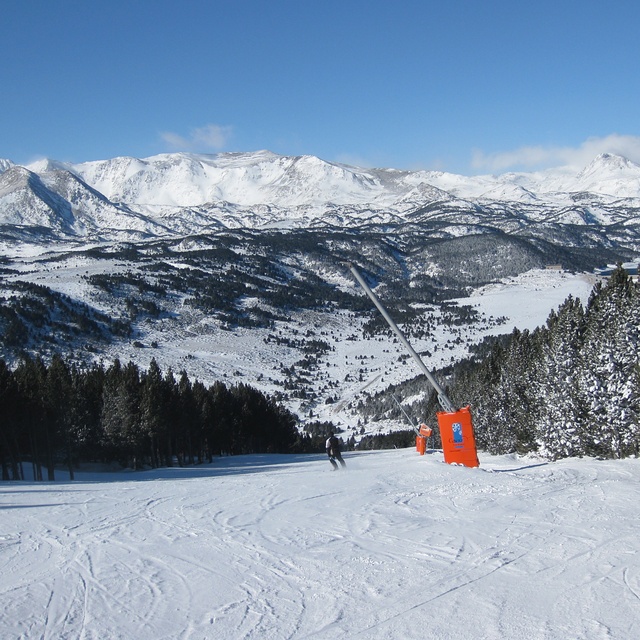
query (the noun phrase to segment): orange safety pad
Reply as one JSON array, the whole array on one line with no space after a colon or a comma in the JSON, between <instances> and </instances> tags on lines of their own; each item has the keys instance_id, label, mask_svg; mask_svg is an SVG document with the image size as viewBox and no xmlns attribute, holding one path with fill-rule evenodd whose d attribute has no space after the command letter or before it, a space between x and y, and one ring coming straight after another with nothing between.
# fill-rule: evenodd
<instances>
[{"instance_id":1,"label":"orange safety pad","mask_svg":"<svg viewBox=\"0 0 640 640\"><path fill-rule=\"evenodd\" d=\"M459 464L469 467L478 467L479 465L471 415L469 406L454 412L438 412L437 417L445 462L449 464Z\"/></svg>"}]
</instances>

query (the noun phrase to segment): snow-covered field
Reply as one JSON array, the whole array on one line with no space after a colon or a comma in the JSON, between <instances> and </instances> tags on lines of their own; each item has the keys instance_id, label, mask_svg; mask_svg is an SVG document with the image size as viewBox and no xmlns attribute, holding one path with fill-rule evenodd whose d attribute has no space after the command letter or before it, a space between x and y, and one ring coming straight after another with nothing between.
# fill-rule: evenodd
<instances>
[{"instance_id":1,"label":"snow-covered field","mask_svg":"<svg viewBox=\"0 0 640 640\"><path fill-rule=\"evenodd\" d=\"M606 461L571 459L551 464L532 458L480 456L480 469L444 465L440 451L420 456L412 449L346 454L347 471L332 472L325 456L252 456L217 459L211 466L127 473L79 474L75 482L0 484L0 636L4 639L266 639L383 639L630 639L640 637L640 502L637 495L640 478L640 460Z\"/></svg>"}]
</instances>

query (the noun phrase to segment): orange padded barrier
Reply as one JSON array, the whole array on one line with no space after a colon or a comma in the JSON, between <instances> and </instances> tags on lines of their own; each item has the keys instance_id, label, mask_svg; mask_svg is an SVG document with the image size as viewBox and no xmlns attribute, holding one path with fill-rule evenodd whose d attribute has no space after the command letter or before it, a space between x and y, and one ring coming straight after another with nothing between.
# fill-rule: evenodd
<instances>
[{"instance_id":1,"label":"orange padded barrier","mask_svg":"<svg viewBox=\"0 0 640 640\"><path fill-rule=\"evenodd\" d=\"M416 439L416 449L419 453L421 455L425 455L426 451L426 446L427 438L423 436L417 434Z\"/></svg>"},{"instance_id":2,"label":"orange padded barrier","mask_svg":"<svg viewBox=\"0 0 640 640\"><path fill-rule=\"evenodd\" d=\"M432 429L426 425L425 424L421 424L419 428L419 432L421 436L430 437L432 434Z\"/></svg>"},{"instance_id":3,"label":"orange padded barrier","mask_svg":"<svg viewBox=\"0 0 640 640\"><path fill-rule=\"evenodd\" d=\"M470 410L468 406L453 412L438 412L437 417L441 438L445 463L450 464L461 464L468 467L475 467L479 466Z\"/></svg>"}]
</instances>

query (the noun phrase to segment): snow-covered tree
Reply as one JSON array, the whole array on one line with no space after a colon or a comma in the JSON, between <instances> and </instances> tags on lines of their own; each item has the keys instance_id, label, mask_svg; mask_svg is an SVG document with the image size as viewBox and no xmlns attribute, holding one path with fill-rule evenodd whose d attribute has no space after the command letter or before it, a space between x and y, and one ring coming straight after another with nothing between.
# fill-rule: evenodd
<instances>
[{"instance_id":1,"label":"snow-covered tree","mask_svg":"<svg viewBox=\"0 0 640 640\"><path fill-rule=\"evenodd\" d=\"M552 312L548 319L546 330L542 332L541 349L541 357L537 367L539 410L536 426L538 449L542 454L554 459L581 454L583 444L581 422L579 417L576 378L580 361L580 351L584 322L584 311L580 301L570 296L560 307L557 312Z\"/></svg>"},{"instance_id":2,"label":"snow-covered tree","mask_svg":"<svg viewBox=\"0 0 640 640\"><path fill-rule=\"evenodd\" d=\"M584 342L581 357L580 374L578 378L581 418L584 422L586 453L608 457L621 457L640 453L640 389L637 370L640 341L640 291L622 268L618 268L605 285L596 287L587 307Z\"/></svg>"},{"instance_id":3,"label":"snow-covered tree","mask_svg":"<svg viewBox=\"0 0 640 640\"><path fill-rule=\"evenodd\" d=\"M494 453L535 450L552 459L578 455L617 457L640 454L640 287L631 280L623 269L617 269L605 285L600 284L595 287L586 309L576 300L570 297L549 318L546 326L531 333L515 331L504 343L496 343L488 356L474 367L467 366L455 375L452 398L459 403L466 396L471 403L478 446Z\"/></svg>"}]
</instances>

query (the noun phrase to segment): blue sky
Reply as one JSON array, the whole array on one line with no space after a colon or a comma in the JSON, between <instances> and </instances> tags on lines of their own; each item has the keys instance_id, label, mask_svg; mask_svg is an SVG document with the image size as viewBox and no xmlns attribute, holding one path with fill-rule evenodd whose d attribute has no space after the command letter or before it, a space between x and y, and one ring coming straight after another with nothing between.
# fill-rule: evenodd
<instances>
[{"instance_id":1,"label":"blue sky","mask_svg":"<svg viewBox=\"0 0 640 640\"><path fill-rule=\"evenodd\" d=\"M581 167L602 151L618 153L640 163L640 3L635 0L527 1L331 0L3 0L0 26L0 157L24 164L42 156L75 163L125 155L141 157L172 151L210 153L266 149L285 155L313 154L327 160L367 166L444 170L469 175L573 164Z\"/></svg>"}]
</instances>

